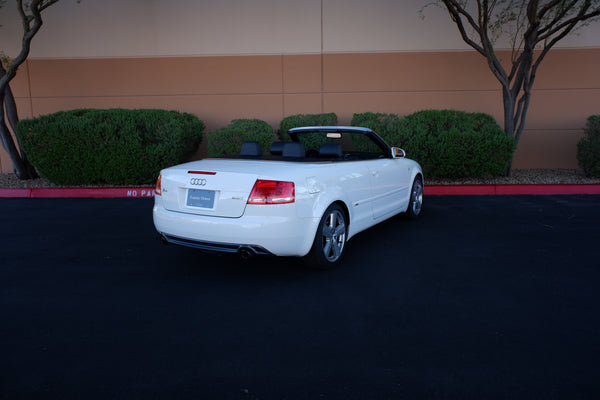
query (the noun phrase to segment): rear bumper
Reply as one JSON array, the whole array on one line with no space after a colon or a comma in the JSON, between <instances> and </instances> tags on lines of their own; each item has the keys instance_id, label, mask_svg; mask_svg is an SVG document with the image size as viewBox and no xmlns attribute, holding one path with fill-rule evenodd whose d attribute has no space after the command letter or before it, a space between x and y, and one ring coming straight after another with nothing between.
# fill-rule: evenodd
<instances>
[{"instance_id":1,"label":"rear bumper","mask_svg":"<svg viewBox=\"0 0 600 400\"><path fill-rule=\"evenodd\" d=\"M260 255L273 255L271 252L259 246L248 244L235 244L200 241L178 237L161 233L161 239L167 243L180 245L195 248L206 251L213 252L235 253L239 254Z\"/></svg>"},{"instance_id":2,"label":"rear bumper","mask_svg":"<svg viewBox=\"0 0 600 400\"><path fill-rule=\"evenodd\" d=\"M279 256L303 256L308 253L312 245L319 220L314 218L301 218L296 216L294 210L294 204L247 206L244 216L237 218L206 216L170 211L165 209L160 203L160 199L156 199L153 211L153 218L155 227L164 240L170 243L212 251L235 253L243 249L249 249L257 254L271 254Z\"/></svg>"}]
</instances>

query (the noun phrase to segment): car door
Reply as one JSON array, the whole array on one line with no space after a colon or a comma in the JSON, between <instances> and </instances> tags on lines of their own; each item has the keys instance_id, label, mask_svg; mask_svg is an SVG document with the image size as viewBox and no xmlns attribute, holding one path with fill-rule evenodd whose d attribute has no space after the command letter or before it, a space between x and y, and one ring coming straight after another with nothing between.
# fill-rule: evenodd
<instances>
[{"instance_id":1,"label":"car door","mask_svg":"<svg viewBox=\"0 0 600 400\"><path fill-rule=\"evenodd\" d=\"M373 225L372 199L371 176L367 161L350 161L337 163L337 182L339 186L343 188L343 192L346 194L346 200L352 219L352 231L360 231L368 227Z\"/></svg>"},{"instance_id":2,"label":"car door","mask_svg":"<svg viewBox=\"0 0 600 400\"><path fill-rule=\"evenodd\" d=\"M384 218L405 209L409 196L409 181L411 172L409 167L405 160L401 158L385 158L372 160L368 163L371 181L372 201L372 206L373 218L377 219Z\"/></svg>"}]
</instances>

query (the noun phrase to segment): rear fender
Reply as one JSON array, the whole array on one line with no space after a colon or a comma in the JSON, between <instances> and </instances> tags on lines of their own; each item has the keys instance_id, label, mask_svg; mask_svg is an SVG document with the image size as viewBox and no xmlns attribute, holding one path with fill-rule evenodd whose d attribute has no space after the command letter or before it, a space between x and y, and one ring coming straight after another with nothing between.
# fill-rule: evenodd
<instances>
[{"instance_id":1,"label":"rear fender","mask_svg":"<svg viewBox=\"0 0 600 400\"><path fill-rule=\"evenodd\" d=\"M338 203L344 209L345 213L347 226L349 227L352 217L350 214L350 209L348 206L347 197L341 188L337 187L331 188L331 187L327 189L327 193L320 193L318 197L314 201L312 209L312 217L315 222L312 237L315 237L320 220L329 206L334 203Z\"/></svg>"},{"instance_id":2,"label":"rear fender","mask_svg":"<svg viewBox=\"0 0 600 400\"><path fill-rule=\"evenodd\" d=\"M419 176L420 176L422 183L424 183L423 174L419 165L415 163L416 164L415 167L412 168L412 171L410 179L410 183L411 187L418 175Z\"/></svg>"},{"instance_id":3,"label":"rear fender","mask_svg":"<svg viewBox=\"0 0 600 400\"><path fill-rule=\"evenodd\" d=\"M410 206L410 200L412 192L412 185L414 184L415 180L420 178L422 183L424 184L424 180L423 176L422 171L418 163L415 162L415 166L412 169L412 171L410 179L410 186L408 191L407 192L406 207L404 211L406 212L407 211L409 206Z\"/></svg>"}]
</instances>

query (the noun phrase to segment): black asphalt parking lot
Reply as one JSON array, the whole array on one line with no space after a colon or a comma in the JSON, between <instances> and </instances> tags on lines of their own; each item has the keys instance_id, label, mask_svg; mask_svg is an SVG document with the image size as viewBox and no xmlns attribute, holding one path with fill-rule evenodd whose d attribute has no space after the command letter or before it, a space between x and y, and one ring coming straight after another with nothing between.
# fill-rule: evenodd
<instances>
[{"instance_id":1,"label":"black asphalt parking lot","mask_svg":"<svg viewBox=\"0 0 600 400\"><path fill-rule=\"evenodd\" d=\"M0 199L0 399L502 399L598 399L600 395L600 196L520 196L426 197L423 216L417 222L394 218L351 239L343 266L333 271L308 271L293 259L262 258L243 263L235 257L208 255L192 249L160 244L151 220L152 199Z\"/></svg>"}]
</instances>

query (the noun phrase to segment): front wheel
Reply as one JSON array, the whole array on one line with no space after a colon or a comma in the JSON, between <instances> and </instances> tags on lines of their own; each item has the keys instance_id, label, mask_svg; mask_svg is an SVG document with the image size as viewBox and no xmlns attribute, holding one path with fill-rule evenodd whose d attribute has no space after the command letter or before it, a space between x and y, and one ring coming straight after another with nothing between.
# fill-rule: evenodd
<instances>
[{"instance_id":1,"label":"front wheel","mask_svg":"<svg viewBox=\"0 0 600 400\"><path fill-rule=\"evenodd\" d=\"M422 209L423 203L423 183L421 178L422 177L418 176L414 179L411 191L410 199L408 207L406 214L409 218L413 219L417 218L420 214Z\"/></svg>"},{"instance_id":2,"label":"front wheel","mask_svg":"<svg viewBox=\"0 0 600 400\"><path fill-rule=\"evenodd\" d=\"M304 258L304 262L310 267L320 269L329 269L338 265L342 256L345 246L347 234L347 223L345 215L340 205L332 204L325 212L319 223L312 247L308 254Z\"/></svg>"}]
</instances>

